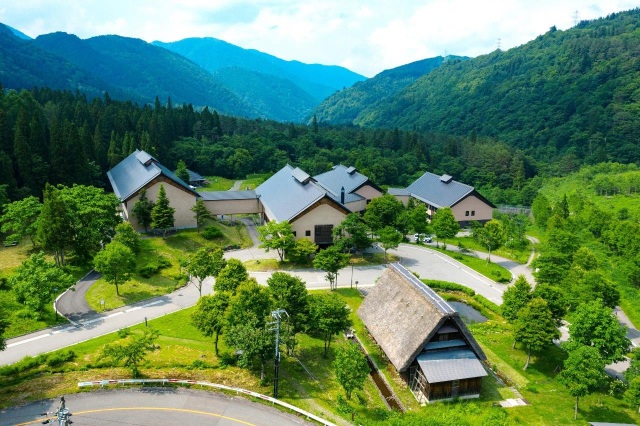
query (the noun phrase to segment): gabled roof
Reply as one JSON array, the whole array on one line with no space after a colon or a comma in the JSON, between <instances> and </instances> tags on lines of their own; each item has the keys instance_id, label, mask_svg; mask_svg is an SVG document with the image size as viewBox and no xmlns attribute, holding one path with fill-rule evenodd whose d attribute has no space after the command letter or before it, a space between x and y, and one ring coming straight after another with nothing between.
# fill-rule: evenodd
<instances>
[{"instance_id":1,"label":"gabled roof","mask_svg":"<svg viewBox=\"0 0 640 426\"><path fill-rule=\"evenodd\" d=\"M335 202L336 201L333 197L329 197L326 190L322 187L311 177L301 169L287 165L280 170L255 189L256 194L258 195L268 217L279 222L284 221L290 221L294 219L315 203L324 198L328 198ZM337 204L343 208L347 214L349 210L340 204L338 200Z\"/></svg>"},{"instance_id":2,"label":"gabled roof","mask_svg":"<svg viewBox=\"0 0 640 426\"><path fill-rule=\"evenodd\" d=\"M451 207L467 196L474 192L474 187L453 180L451 176L447 175L439 176L429 172L425 172L424 174L410 185L406 190L413 196L437 208L444 207Z\"/></svg>"},{"instance_id":3,"label":"gabled roof","mask_svg":"<svg viewBox=\"0 0 640 426\"><path fill-rule=\"evenodd\" d=\"M431 339L445 323L455 326L461 333L465 341L480 360L487 358L456 311L436 293L398 263L389 265L377 282L376 286L371 289L358 310L358 314L375 340L398 371L402 372L408 368L414 359L420 354Z\"/></svg>"},{"instance_id":4,"label":"gabled roof","mask_svg":"<svg viewBox=\"0 0 640 426\"><path fill-rule=\"evenodd\" d=\"M202 181L206 180L203 176L196 172L189 169L187 169L187 171L189 175L189 181L191 182L195 182Z\"/></svg>"},{"instance_id":5,"label":"gabled roof","mask_svg":"<svg viewBox=\"0 0 640 426\"><path fill-rule=\"evenodd\" d=\"M323 187L332 194L340 197L341 189L344 188L346 195L350 194L362 187L363 185L368 184L382 192L382 191L379 187L370 181L368 177L358 172L355 167L347 167L343 165L336 165L330 171L314 176L314 179Z\"/></svg>"},{"instance_id":6,"label":"gabled roof","mask_svg":"<svg viewBox=\"0 0 640 426\"><path fill-rule=\"evenodd\" d=\"M123 201L127 200L147 184L162 175L171 180L188 192L197 197L197 193L192 190L189 185L175 175L173 172L162 165L152 156L144 151L136 150L110 170L107 174L115 194L118 197Z\"/></svg>"},{"instance_id":7,"label":"gabled roof","mask_svg":"<svg viewBox=\"0 0 640 426\"><path fill-rule=\"evenodd\" d=\"M230 190L228 191L216 191L200 192L198 193L204 201L240 200L255 199L259 198L254 190L236 190L234 191Z\"/></svg>"}]
</instances>

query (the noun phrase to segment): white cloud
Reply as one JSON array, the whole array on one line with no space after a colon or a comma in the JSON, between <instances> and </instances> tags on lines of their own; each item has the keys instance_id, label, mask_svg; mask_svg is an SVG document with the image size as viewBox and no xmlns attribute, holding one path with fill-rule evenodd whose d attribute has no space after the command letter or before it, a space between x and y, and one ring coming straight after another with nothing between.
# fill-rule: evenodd
<instances>
[{"instance_id":1,"label":"white cloud","mask_svg":"<svg viewBox=\"0 0 640 426\"><path fill-rule=\"evenodd\" d=\"M472 56L488 53L495 49L499 38L502 49L507 49L524 43L547 31L553 25L565 30L573 25L573 15L577 9L580 19L590 19L639 6L636 0L539 0L535 2L524 0L369 0L366 4L353 0L328 0L312 2L301 0L184 0L178 2L168 0L3 0L0 4L0 21L16 28L31 36L57 31L65 31L83 38L105 34L115 34L147 40L173 41L188 37L215 37L246 48L254 48L288 60L296 59L304 62L342 65L369 76L386 69L414 61L447 53Z\"/></svg>"}]
</instances>

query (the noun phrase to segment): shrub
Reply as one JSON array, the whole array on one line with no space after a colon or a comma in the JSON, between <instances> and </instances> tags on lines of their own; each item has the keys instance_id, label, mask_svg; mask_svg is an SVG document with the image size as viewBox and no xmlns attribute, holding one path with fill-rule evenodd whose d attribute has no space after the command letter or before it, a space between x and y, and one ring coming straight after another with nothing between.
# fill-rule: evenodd
<instances>
[{"instance_id":1,"label":"shrub","mask_svg":"<svg viewBox=\"0 0 640 426\"><path fill-rule=\"evenodd\" d=\"M222 237L223 235L221 230L214 225L207 225L209 226L205 227L201 235L207 240L211 240Z\"/></svg>"},{"instance_id":2,"label":"shrub","mask_svg":"<svg viewBox=\"0 0 640 426\"><path fill-rule=\"evenodd\" d=\"M456 283L436 280L430 280L426 279L421 281L433 289L436 289L446 291L455 291L464 293L470 296L475 296L475 291L469 288Z\"/></svg>"},{"instance_id":3,"label":"shrub","mask_svg":"<svg viewBox=\"0 0 640 426\"><path fill-rule=\"evenodd\" d=\"M76 355L72 350L69 350L49 355L49 356L46 362L49 367L55 367L74 359Z\"/></svg>"},{"instance_id":4,"label":"shrub","mask_svg":"<svg viewBox=\"0 0 640 426\"><path fill-rule=\"evenodd\" d=\"M481 306L499 315L501 314L501 310L500 306L492 302L483 296L478 294L477 293L474 297L474 298L478 303Z\"/></svg>"},{"instance_id":5,"label":"shrub","mask_svg":"<svg viewBox=\"0 0 640 426\"><path fill-rule=\"evenodd\" d=\"M139 275L145 278L149 278L154 275L157 274L160 269L167 268L171 266L171 262L163 257L158 257L139 269L138 272Z\"/></svg>"},{"instance_id":6,"label":"shrub","mask_svg":"<svg viewBox=\"0 0 640 426\"><path fill-rule=\"evenodd\" d=\"M224 352L219 355L219 365L222 367L231 366L235 365L237 361L237 357L232 353L228 352Z\"/></svg>"},{"instance_id":7,"label":"shrub","mask_svg":"<svg viewBox=\"0 0 640 426\"><path fill-rule=\"evenodd\" d=\"M117 333L120 338L126 338L130 333L130 329L128 328L122 328L117 331Z\"/></svg>"}]
</instances>

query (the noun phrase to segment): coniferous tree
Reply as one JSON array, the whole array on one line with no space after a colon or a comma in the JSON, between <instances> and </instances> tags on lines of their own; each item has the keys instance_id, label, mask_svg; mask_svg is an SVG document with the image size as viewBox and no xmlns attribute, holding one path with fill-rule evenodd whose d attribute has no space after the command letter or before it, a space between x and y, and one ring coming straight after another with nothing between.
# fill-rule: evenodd
<instances>
[{"instance_id":1,"label":"coniferous tree","mask_svg":"<svg viewBox=\"0 0 640 426\"><path fill-rule=\"evenodd\" d=\"M132 212L133 216L137 219L138 223L144 227L146 233L151 225L152 223L152 211L155 204L154 202L149 200L146 195L146 189L143 188L140 192L139 198L134 205Z\"/></svg>"},{"instance_id":2,"label":"coniferous tree","mask_svg":"<svg viewBox=\"0 0 640 426\"><path fill-rule=\"evenodd\" d=\"M65 265L65 248L71 243L71 225L72 221L69 210L59 193L59 189L47 184L44 191L44 202L38 222L37 239L40 245L44 248L53 251L55 261L58 266Z\"/></svg>"},{"instance_id":3,"label":"coniferous tree","mask_svg":"<svg viewBox=\"0 0 640 426\"><path fill-rule=\"evenodd\" d=\"M163 185L160 185L157 201L151 211L151 220L152 218L151 226L156 229L159 229L163 231L163 238L166 238L167 231L174 226L174 217L175 209L171 207Z\"/></svg>"}]
</instances>

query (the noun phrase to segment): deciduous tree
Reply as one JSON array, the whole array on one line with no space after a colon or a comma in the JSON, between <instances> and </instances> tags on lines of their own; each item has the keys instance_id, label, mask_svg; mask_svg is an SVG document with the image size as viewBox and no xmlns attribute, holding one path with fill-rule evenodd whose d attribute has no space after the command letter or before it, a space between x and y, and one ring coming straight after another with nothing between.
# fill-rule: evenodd
<instances>
[{"instance_id":1,"label":"deciduous tree","mask_svg":"<svg viewBox=\"0 0 640 426\"><path fill-rule=\"evenodd\" d=\"M332 229L334 244L339 247L342 252L349 252L352 250L362 251L368 248L372 245L372 241L369 235L369 228L366 223L362 220L361 216L355 213L350 213L345 218L338 226Z\"/></svg>"},{"instance_id":2,"label":"deciduous tree","mask_svg":"<svg viewBox=\"0 0 640 426\"><path fill-rule=\"evenodd\" d=\"M437 238L443 241L444 248L446 249L446 240L454 237L460 229L460 227L453 214L450 208L446 207L437 210L432 221L432 227Z\"/></svg>"},{"instance_id":3,"label":"deciduous tree","mask_svg":"<svg viewBox=\"0 0 640 426\"><path fill-rule=\"evenodd\" d=\"M119 297L119 285L129 280L135 268L135 257L133 253L128 247L117 241L113 241L105 246L104 250L98 252L94 258L94 267L96 271L100 272L107 282L116 285L116 293Z\"/></svg>"},{"instance_id":4,"label":"deciduous tree","mask_svg":"<svg viewBox=\"0 0 640 426\"><path fill-rule=\"evenodd\" d=\"M24 304L33 310L35 314L39 316L43 312L45 307L53 298L59 292L61 292L74 284L74 280L72 276L68 274L51 262L47 262L43 252L32 255L18 267L15 274L10 277L9 282L19 302Z\"/></svg>"},{"instance_id":5,"label":"deciduous tree","mask_svg":"<svg viewBox=\"0 0 640 426\"><path fill-rule=\"evenodd\" d=\"M500 221L492 219L483 226L474 228L473 238L488 249L488 255L487 262L490 263L491 252L501 247L506 242L506 236L504 228Z\"/></svg>"},{"instance_id":6,"label":"deciduous tree","mask_svg":"<svg viewBox=\"0 0 640 426\"><path fill-rule=\"evenodd\" d=\"M283 272L274 272L267 281L268 288L273 302L272 306L276 309L285 309L288 315L290 323L293 325L295 332L299 332L303 330L308 321L309 309L308 294L305 283L299 277Z\"/></svg>"},{"instance_id":7,"label":"deciduous tree","mask_svg":"<svg viewBox=\"0 0 640 426\"><path fill-rule=\"evenodd\" d=\"M568 357L564 362L564 368L558 376L559 381L568 388L569 393L575 398L574 415L574 419L577 419L579 398L590 394L596 390L602 383L604 379L604 369L605 363L596 348L589 346L579 345L568 352Z\"/></svg>"},{"instance_id":8,"label":"deciduous tree","mask_svg":"<svg viewBox=\"0 0 640 426\"><path fill-rule=\"evenodd\" d=\"M596 348L604 361L607 364L623 360L630 347L630 342L626 335L626 330L619 322L617 318L612 312L610 308L604 306L601 300L594 300L578 307L573 315L569 329L570 338L567 343L569 348L578 345L584 345Z\"/></svg>"},{"instance_id":9,"label":"deciduous tree","mask_svg":"<svg viewBox=\"0 0 640 426\"><path fill-rule=\"evenodd\" d=\"M364 219L371 229L375 232L387 226L395 227L400 214L403 211L404 207L400 201L396 199L393 195L386 194L381 197L374 198L367 206L364 215Z\"/></svg>"},{"instance_id":10,"label":"deciduous tree","mask_svg":"<svg viewBox=\"0 0 640 426\"><path fill-rule=\"evenodd\" d=\"M320 294L314 294L309 296L310 313L310 331L319 334L324 339L324 356L327 356L328 351L333 336L343 331L352 325L349 315L349 310L340 296L334 293L322 293Z\"/></svg>"},{"instance_id":11,"label":"deciduous tree","mask_svg":"<svg viewBox=\"0 0 640 426\"><path fill-rule=\"evenodd\" d=\"M139 377L140 373L138 367L142 362L148 353L155 350L155 341L158 336L158 332L154 330L144 330L143 334L129 337L129 342L122 344L111 344L104 347L101 356L103 358L109 358L116 364L123 362L124 367L129 368L134 378Z\"/></svg>"},{"instance_id":12,"label":"deciduous tree","mask_svg":"<svg viewBox=\"0 0 640 426\"><path fill-rule=\"evenodd\" d=\"M338 350L333 364L336 377L338 381L345 391L345 394L348 400L351 399L352 392L355 390L362 390L365 382L370 372L370 368L364 355L356 344L348 344Z\"/></svg>"},{"instance_id":13,"label":"deciduous tree","mask_svg":"<svg viewBox=\"0 0 640 426\"><path fill-rule=\"evenodd\" d=\"M34 247L36 245L34 240L37 230L37 221L41 211L42 205L36 197L30 196L26 198L7 204L2 207L3 214L0 220L2 224L1 231L4 233L12 233L6 237L6 241L21 241L24 237L28 237Z\"/></svg>"},{"instance_id":14,"label":"deciduous tree","mask_svg":"<svg viewBox=\"0 0 640 426\"><path fill-rule=\"evenodd\" d=\"M121 243L130 249L134 253L139 253L140 249L140 238L138 232L134 230L133 226L128 222L124 222L117 225L115 229L116 233L113 240Z\"/></svg>"},{"instance_id":15,"label":"deciduous tree","mask_svg":"<svg viewBox=\"0 0 640 426\"><path fill-rule=\"evenodd\" d=\"M202 294L202 288L203 282L207 277L211 276L215 277L219 275L220 271L226 266L226 261L223 257L223 252L221 248L218 247L211 250L204 248L199 249L191 258L187 266L187 272L192 277L192 281L198 290L201 298Z\"/></svg>"},{"instance_id":16,"label":"deciduous tree","mask_svg":"<svg viewBox=\"0 0 640 426\"><path fill-rule=\"evenodd\" d=\"M387 259L387 252L389 249L393 249L397 248L402 240L403 235L393 227L387 226L378 231L378 239L384 250L385 262Z\"/></svg>"},{"instance_id":17,"label":"deciduous tree","mask_svg":"<svg viewBox=\"0 0 640 426\"><path fill-rule=\"evenodd\" d=\"M316 253L319 247L308 238L301 238L296 240L293 248L288 250L286 254L287 259L294 263L304 265L309 263L312 255Z\"/></svg>"},{"instance_id":18,"label":"deciduous tree","mask_svg":"<svg viewBox=\"0 0 640 426\"><path fill-rule=\"evenodd\" d=\"M275 221L271 221L264 225L257 228L259 235L259 239L261 243L258 247L266 249L267 252L275 249L281 261L283 261L285 256L286 251L292 249L295 244L295 237L291 225L288 221L277 222Z\"/></svg>"},{"instance_id":19,"label":"deciduous tree","mask_svg":"<svg viewBox=\"0 0 640 426\"><path fill-rule=\"evenodd\" d=\"M518 311L514 329L515 340L520 342L527 347L527 360L523 369L526 370L529 364L532 351L538 352L553 344L553 340L560 337L560 332L549 308L544 300L540 298L533 298L525 306Z\"/></svg>"},{"instance_id":20,"label":"deciduous tree","mask_svg":"<svg viewBox=\"0 0 640 426\"><path fill-rule=\"evenodd\" d=\"M221 269L216 278L216 281L214 285L214 289L216 292L221 291L225 291L234 294L238 286L249 278L247 270L243 263L237 259L232 258L227 261L225 266Z\"/></svg>"},{"instance_id":21,"label":"deciduous tree","mask_svg":"<svg viewBox=\"0 0 640 426\"><path fill-rule=\"evenodd\" d=\"M226 315L228 307L230 303L230 295L226 292L215 292L213 295L201 297L198 302L196 309L192 316L192 322L197 329L205 336L210 337L215 334L214 344L216 356L219 354L218 347L219 336L223 331L226 324Z\"/></svg>"},{"instance_id":22,"label":"deciduous tree","mask_svg":"<svg viewBox=\"0 0 640 426\"><path fill-rule=\"evenodd\" d=\"M531 300L532 296L531 292L532 290L531 286L527 281L524 275L519 275L513 285L508 287L507 290L503 293L502 316L511 323L516 321L519 310L521 309Z\"/></svg>"},{"instance_id":23,"label":"deciduous tree","mask_svg":"<svg viewBox=\"0 0 640 426\"><path fill-rule=\"evenodd\" d=\"M331 246L320 251L313 260L313 264L314 268L322 270L326 272L326 277L330 284L330 289L333 290L337 288L338 271L348 265L349 261L349 255L341 252L336 246Z\"/></svg>"}]
</instances>

